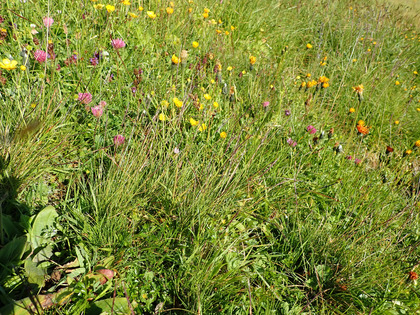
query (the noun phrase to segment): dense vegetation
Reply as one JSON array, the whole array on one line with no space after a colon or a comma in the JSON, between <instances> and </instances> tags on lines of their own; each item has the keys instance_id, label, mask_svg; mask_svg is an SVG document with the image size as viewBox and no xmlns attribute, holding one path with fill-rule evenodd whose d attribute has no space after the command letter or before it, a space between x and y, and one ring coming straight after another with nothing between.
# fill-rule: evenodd
<instances>
[{"instance_id":1,"label":"dense vegetation","mask_svg":"<svg viewBox=\"0 0 420 315\"><path fill-rule=\"evenodd\" d=\"M0 314L156 314L160 313L231 314L412 314L420 309L418 278L420 227L420 125L419 60L420 38L415 21L417 13L379 3L361 1L237 0L171 2L158 0L90 1L4 0L0 6L0 258Z\"/></svg>"}]
</instances>

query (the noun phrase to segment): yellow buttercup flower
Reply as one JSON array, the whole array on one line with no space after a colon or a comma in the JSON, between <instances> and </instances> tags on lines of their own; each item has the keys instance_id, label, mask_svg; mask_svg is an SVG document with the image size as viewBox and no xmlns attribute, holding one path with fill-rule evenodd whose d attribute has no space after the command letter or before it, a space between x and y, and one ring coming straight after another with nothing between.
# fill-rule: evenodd
<instances>
[{"instance_id":1,"label":"yellow buttercup flower","mask_svg":"<svg viewBox=\"0 0 420 315\"><path fill-rule=\"evenodd\" d=\"M171 58L172 63L176 65L177 64L179 63L179 58L175 55L174 54Z\"/></svg>"},{"instance_id":2,"label":"yellow buttercup flower","mask_svg":"<svg viewBox=\"0 0 420 315\"><path fill-rule=\"evenodd\" d=\"M400 82L397 80L395 83L395 85L400 85Z\"/></svg>"},{"instance_id":3,"label":"yellow buttercup flower","mask_svg":"<svg viewBox=\"0 0 420 315\"><path fill-rule=\"evenodd\" d=\"M251 56L250 55L249 60L252 66L253 65L256 63L256 57L255 56Z\"/></svg>"},{"instance_id":4,"label":"yellow buttercup flower","mask_svg":"<svg viewBox=\"0 0 420 315\"><path fill-rule=\"evenodd\" d=\"M141 6L140 5L138 9L140 12L144 10L145 9Z\"/></svg>"},{"instance_id":5,"label":"yellow buttercup flower","mask_svg":"<svg viewBox=\"0 0 420 315\"><path fill-rule=\"evenodd\" d=\"M217 109L219 106L218 102L214 102L213 105L213 107Z\"/></svg>"},{"instance_id":6,"label":"yellow buttercup flower","mask_svg":"<svg viewBox=\"0 0 420 315\"><path fill-rule=\"evenodd\" d=\"M22 65L21 64L20 68L23 72L24 71L27 69L26 66Z\"/></svg>"},{"instance_id":7,"label":"yellow buttercup flower","mask_svg":"<svg viewBox=\"0 0 420 315\"><path fill-rule=\"evenodd\" d=\"M123 0L120 2L124 5L131 5L130 1L128 0Z\"/></svg>"},{"instance_id":8,"label":"yellow buttercup flower","mask_svg":"<svg viewBox=\"0 0 420 315\"><path fill-rule=\"evenodd\" d=\"M349 113L354 113L356 111L355 108L350 108L349 111Z\"/></svg>"},{"instance_id":9,"label":"yellow buttercup flower","mask_svg":"<svg viewBox=\"0 0 420 315\"><path fill-rule=\"evenodd\" d=\"M3 59L1 63L0 61L0 68L7 70L7 71L16 69L17 61L15 60L10 60L6 58L7 59Z\"/></svg>"},{"instance_id":10,"label":"yellow buttercup flower","mask_svg":"<svg viewBox=\"0 0 420 315\"><path fill-rule=\"evenodd\" d=\"M110 13L114 11L115 11L115 6L111 5L106 5L106 7L105 7L108 13Z\"/></svg>"},{"instance_id":11,"label":"yellow buttercup flower","mask_svg":"<svg viewBox=\"0 0 420 315\"><path fill-rule=\"evenodd\" d=\"M208 13L211 11L207 8L204 8L203 12L204 10L204 13Z\"/></svg>"},{"instance_id":12,"label":"yellow buttercup flower","mask_svg":"<svg viewBox=\"0 0 420 315\"><path fill-rule=\"evenodd\" d=\"M207 100L210 100L211 98L212 97L208 94L204 94L204 98Z\"/></svg>"},{"instance_id":13,"label":"yellow buttercup flower","mask_svg":"<svg viewBox=\"0 0 420 315\"><path fill-rule=\"evenodd\" d=\"M307 50L308 49L314 48L313 47L309 42L306 46Z\"/></svg>"},{"instance_id":14,"label":"yellow buttercup flower","mask_svg":"<svg viewBox=\"0 0 420 315\"><path fill-rule=\"evenodd\" d=\"M104 5L102 4L96 4L98 5L94 5L93 7L98 10L100 10L104 8Z\"/></svg>"},{"instance_id":15,"label":"yellow buttercup flower","mask_svg":"<svg viewBox=\"0 0 420 315\"><path fill-rule=\"evenodd\" d=\"M191 117L189 121L192 126L196 126L200 123L199 122L192 118Z\"/></svg>"},{"instance_id":16,"label":"yellow buttercup flower","mask_svg":"<svg viewBox=\"0 0 420 315\"><path fill-rule=\"evenodd\" d=\"M169 15L173 14L174 10L172 7L167 7L166 10L167 14Z\"/></svg>"},{"instance_id":17,"label":"yellow buttercup flower","mask_svg":"<svg viewBox=\"0 0 420 315\"><path fill-rule=\"evenodd\" d=\"M163 100L162 99L161 104L163 107L168 107L169 106L169 102L165 100Z\"/></svg>"},{"instance_id":18,"label":"yellow buttercup flower","mask_svg":"<svg viewBox=\"0 0 420 315\"><path fill-rule=\"evenodd\" d=\"M162 113L160 113L159 116L159 120L161 121L165 121L166 119L165 115Z\"/></svg>"},{"instance_id":19,"label":"yellow buttercup flower","mask_svg":"<svg viewBox=\"0 0 420 315\"><path fill-rule=\"evenodd\" d=\"M128 15L133 18L137 18L139 16L133 13L129 12Z\"/></svg>"},{"instance_id":20,"label":"yellow buttercup flower","mask_svg":"<svg viewBox=\"0 0 420 315\"><path fill-rule=\"evenodd\" d=\"M199 47L199 43L195 41L192 43L193 48L198 48Z\"/></svg>"},{"instance_id":21,"label":"yellow buttercup flower","mask_svg":"<svg viewBox=\"0 0 420 315\"><path fill-rule=\"evenodd\" d=\"M223 139L225 139L227 137L227 133L223 131L223 132L220 133L220 137Z\"/></svg>"},{"instance_id":22,"label":"yellow buttercup flower","mask_svg":"<svg viewBox=\"0 0 420 315\"><path fill-rule=\"evenodd\" d=\"M147 14L149 18L154 19L156 18L156 14L152 11L147 11Z\"/></svg>"},{"instance_id":23,"label":"yellow buttercup flower","mask_svg":"<svg viewBox=\"0 0 420 315\"><path fill-rule=\"evenodd\" d=\"M415 143L416 148L417 147L420 147L420 140L417 140Z\"/></svg>"},{"instance_id":24,"label":"yellow buttercup flower","mask_svg":"<svg viewBox=\"0 0 420 315\"><path fill-rule=\"evenodd\" d=\"M173 101L176 106L180 108L181 107L183 106L183 102L177 98L175 98L177 97L173 98Z\"/></svg>"}]
</instances>

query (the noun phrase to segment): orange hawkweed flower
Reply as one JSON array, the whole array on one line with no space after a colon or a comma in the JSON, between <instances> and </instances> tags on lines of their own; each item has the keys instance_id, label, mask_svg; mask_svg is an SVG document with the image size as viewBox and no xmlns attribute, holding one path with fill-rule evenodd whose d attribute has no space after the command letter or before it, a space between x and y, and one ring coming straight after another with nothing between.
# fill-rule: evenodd
<instances>
[{"instance_id":1,"label":"orange hawkweed flower","mask_svg":"<svg viewBox=\"0 0 420 315\"><path fill-rule=\"evenodd\" d=\"M366 135L369 133L369 128L363 125L357 125L357 129L359 134Z\"/></svg>"},{"instance_id":2,"label":"orange hawkweed flower","mask_svg":"<svg viewBox=\"0 0 420 315\"><path fill-rule=\"evenodd\" d=\"M410 271L409 274L409 279L412 280L417 280L419 276L418 275L416 272L412 271Z\"/></svg>"}]
</instances>

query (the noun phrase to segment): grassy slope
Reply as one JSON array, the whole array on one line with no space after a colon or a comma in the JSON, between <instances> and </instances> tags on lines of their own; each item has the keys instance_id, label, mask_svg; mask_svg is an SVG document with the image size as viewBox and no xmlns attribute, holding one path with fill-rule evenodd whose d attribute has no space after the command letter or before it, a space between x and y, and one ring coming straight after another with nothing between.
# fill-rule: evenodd
<instances>
[{"instance_id":1,"label":"grassy slope","mask_svg":"<svg viewBox=\"0 0 420 315\"><path fill-rule=\"evenodd\" d=\"M60 265L84 255L85 274L106 257L115 257L111 267L118 272L113 282L117 295L137 302L136 312L152 312L158 307L204 313L264 313L275 309L280 313L363 313L382 314L401 309L411 312L420 308L416 286L408 278L408 271L415 271L419 255L418 151L412 146L420 138L418 76L412 72L420 70L418 31L385 7L365 5L358 1L305 1L225 1L208 4L215 26L202 19L203 3L175 3L175 13L168 18L164 10L168 4L150 1L138 18L125 18L125 12L135 10L117 3L117 10L109 15L87 3L85 7L61 3L51 7L56 22L50 33L61 71L53 71L57 66L33 64L30 72L10 72L1 90L5 104L0 116L2 164L1 188L9 193L2 210L18 221L52 202L59 211L63 231L55 249L63 255L54 258ZM47 2L34 8L7 0L0 14L18 26L0 48L1 56L19 56L19 46L31 42L29 23L12 12L39 23L47 11ZM85 308L97 289L75 277L80 295L69 304L57 307L55 312L77 313ZM27 296L24 283L16 280L17 269L2 282L2 303ZM104 115L96 120L72 95L87 91L93 94L95 106L101 99L108 102ZM179 56L182 48L188 48L191 67L171 66L171 55ZM324 76L330 79L328 88L299 88L301 82ZM109 58L93 68L87 60L102 48L110 52ZM215 79L214 66L220 61L223 81L236 92L231 97ZM357 136L356 122L362 119L372 128L366 137ZM122 37L128 46L115 53L108 39ZM143 69L141 84L133 95L133 69ZM118 133L127 137L124 146L115 147L111 139ZM363 101L359 102L352 87L364 84ZM29 121L41 122L34 136L25 126ZM189 122L191 117L207 125L203 132ZM153 22L144 15L150 8L160 13ZM65 60L77 52L79 62L65 66ZM185 101L182 111L171 102L174 96ZM200 111L192 103L197 96L205 107ZM249 55L257 56L257 63L250 70ZM319 130L313 136L305 130L309 124ZM37 35L45 47L46 30ZM294 149L286 143L289 137L298 143ZM60 287L55 283L46 287L51 293ZM194 50L190 44L196 39L201 47ZM387 145L395 149L391 155L385 155ZM160 105L163 99L170 101L169 107ZM211 102L204 99L204 92L212 96ZM335 153L339 143L345 152ZM221 130L227 133L226 140L219 136ZM111 297L114 289L110 288L105 297ZM219 108L212 107L213 100L219 102ZM157 118L163 113L167 120Z\"/></svg>"}]
</instances>

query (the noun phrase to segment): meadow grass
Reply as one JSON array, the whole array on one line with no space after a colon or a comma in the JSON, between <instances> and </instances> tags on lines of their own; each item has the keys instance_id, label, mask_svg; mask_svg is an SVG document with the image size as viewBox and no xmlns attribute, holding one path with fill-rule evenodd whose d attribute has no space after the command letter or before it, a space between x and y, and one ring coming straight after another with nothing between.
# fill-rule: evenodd
<instances>
[{"instance_id":1,"label":"meadow grass","mask_svg":"<svg viewBox=\"0 0 420 315\"><path fill-rule=\"evenodd\" d=\"M5 1L0 8L0 102L0 313L103 314L186 314L412 314L420 309L418 278L420 227L420 134L419 53L420 47L415 7L401 9L386 4L357 1L288 0L284 1L120 1Z\"/></svg>"}]
</instances>

